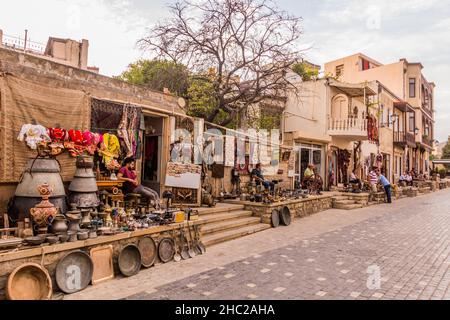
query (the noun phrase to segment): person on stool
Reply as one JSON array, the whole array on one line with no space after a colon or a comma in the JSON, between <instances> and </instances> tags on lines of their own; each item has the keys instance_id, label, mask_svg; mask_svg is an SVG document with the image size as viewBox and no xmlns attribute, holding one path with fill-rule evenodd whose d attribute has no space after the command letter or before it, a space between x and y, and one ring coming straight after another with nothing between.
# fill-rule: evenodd
<instances>
[{"instance_id":1,"label":"person on stool","mask_svg":"<svg viewBox=\"0 0 450 320\"><path fill-rule=\"evenodd\" d=\"M269 191L272 191L274 187L274 183L265 179L262 173L261 169L261 165L259 162L252 171L251 174L251 176L253 179L254 177L256 182L261 182L266 189L269 189Z\"/></svg>"},{"instance_id":2,"label":"person on stool","mask_svg":"<svg viewBox=\"0 0 450 320\"><path fill-rule=\"evenodd\" d=\"M126 158L123 163L123 167L119 171L118 176L117 174L118 179L124 181L123 186L123 191L125 195L133 193L142 195L142 196L152 200L155 206L155 209L160 210L160 206L159 195L153 190L147 187L140 185L137 180L137 175L135 169L135 160L132 158Z\"/></svg>"}]
</instances>

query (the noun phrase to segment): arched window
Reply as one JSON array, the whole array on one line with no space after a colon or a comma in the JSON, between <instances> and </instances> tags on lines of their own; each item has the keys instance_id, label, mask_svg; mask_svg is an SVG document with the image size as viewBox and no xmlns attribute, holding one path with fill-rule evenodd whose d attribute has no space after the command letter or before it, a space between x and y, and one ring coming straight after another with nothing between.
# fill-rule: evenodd
<instances>
[{"instance_id":1,"label":"arched window","mask_svg":"<svg viewBox=\"0 0 450 320\"><path fill-rule=\"evenodd\" d=\"M331 113L331 118L336 119L347 119L349 116L349 101L347 96L342 94L339 94L332 98Z\"/></svg>"}]
</instances>

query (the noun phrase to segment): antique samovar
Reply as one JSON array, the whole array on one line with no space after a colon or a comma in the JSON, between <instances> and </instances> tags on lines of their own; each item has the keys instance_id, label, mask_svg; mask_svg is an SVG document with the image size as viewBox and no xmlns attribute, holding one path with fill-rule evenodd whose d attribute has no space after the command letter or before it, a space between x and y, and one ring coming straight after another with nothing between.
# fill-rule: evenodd
<instances>
[{"instance_id":1,"label":"antique samovar","mask_svg":"<svg viewBox=\"0 0 450 320\"><path fill-rule=\"evenodd\" d=\"M52 192L52 189L48 183L44 183L37 188L43 200L33 208L30 209L30 213L34 224L34 229L40 234L46 234L49 227L60 210L53 204L48 200Z\"/></svg>"}]
</instances>

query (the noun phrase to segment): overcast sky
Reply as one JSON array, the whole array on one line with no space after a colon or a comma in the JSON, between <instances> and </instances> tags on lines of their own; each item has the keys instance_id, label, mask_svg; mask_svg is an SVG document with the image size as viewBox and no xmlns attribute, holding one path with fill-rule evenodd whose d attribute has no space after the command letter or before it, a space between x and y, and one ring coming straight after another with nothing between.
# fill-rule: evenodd
<instances>
[{"instance_id":1,"label":"overcast sky","mask_svg":"<svg viewBox=\"0 0 450 320\"><path fill-rule=\"evenodd\" d=\"M390 63L406 57L410 62L422 62L424 66L423 72L428 80L436 82L436 139L444 141L450 133L450 110L447 106L450 96L450 0L323 0L319 1L307 0L275 0L279 7L303 18L304 34L301 45L311 47L306 54L306 59L323 66L324 62L355 53L361 52L383 63ZM51 36L80 40L84 38L90 40L90 51L89 64L99 66L101 74L112 75L119 75L130 62L145 56L135 46L136 41L145 35L147 28L157 21L168 16L166 5L174 0L44 0L36 1L14 0L3 0L0 12L0 27L6 35L22 36L25 29L29 30L31 40L44 43Z\"/></svg>"}]
</instances>

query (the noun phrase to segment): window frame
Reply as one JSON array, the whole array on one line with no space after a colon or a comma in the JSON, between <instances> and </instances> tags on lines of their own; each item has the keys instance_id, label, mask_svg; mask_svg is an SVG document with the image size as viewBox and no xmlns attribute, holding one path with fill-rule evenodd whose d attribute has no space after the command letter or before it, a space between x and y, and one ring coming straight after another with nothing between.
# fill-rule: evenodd
<instances>
[{"instance_id":1,"label":"window frame","mask_svg":"<svg viewBox=\"0 0 450 320\"><path fill-rule=\"evenodd\" d=\"M409 78L409 84L408 88L409 92L409 98L416 98L417 93L416 90L416 78ZM412 84L414 89L412 90L411 91L412 86Z\"/></svg>"}]
</instances>

